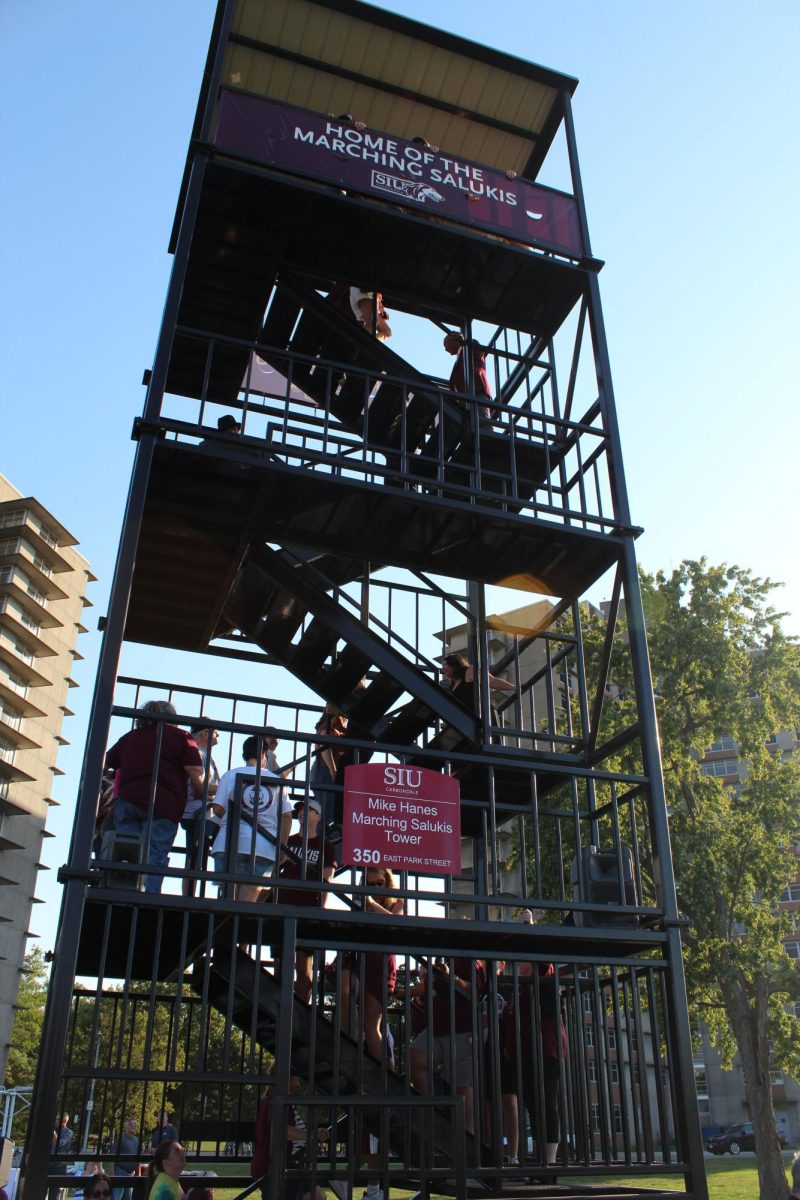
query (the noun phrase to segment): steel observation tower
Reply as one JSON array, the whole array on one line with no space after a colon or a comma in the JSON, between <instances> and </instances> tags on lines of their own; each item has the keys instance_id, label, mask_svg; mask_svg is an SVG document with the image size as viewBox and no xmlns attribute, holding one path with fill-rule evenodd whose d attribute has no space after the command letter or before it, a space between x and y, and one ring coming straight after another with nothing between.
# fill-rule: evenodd
<instances>
[{"instance_id":1,"label":"steel observation tower","mask_svg":"<svg viewBox=\"0 0 800 1200\"><path fill-rule=\"evenodd\" d=\"M244 1197L259 1099L272 1088L269 1194L280 1197L287 1180L461 1197L619 1195L604 1179L626 1177L626 1194L706 1196L665 799L635 555L598 281L601 264L590 245L571 108L576 79L354 0L219 0L170 243L173 265L143 413L133 426L137 449L104 636L75 819L24 1170L28 1200L66 1182L66 1159L49 1154L55 1115L80 1113L79 1161L132 1166L146 1158L155 1109L171 1112L195 1173L221 1172ZM94 839L105 753L153 697L172 700L179 725L214 724L219 769L238 764L244 738L279 739L280 792L308 808L327 751L324 830L338 861L324 907L291 902L303 877L263 904L236 895L243 876L191 862L178 835L159 893L141 890L153 824L146 821L138 857L121 838ZM429 827L353 823L355 769L405 767L421 807L455 794L457 867L440 871ZM139 679L118 673L126 641L169 649L167 678ZM428 1026L454 1057L466 1010L468 1061L459 1082L414 1040ZM636 719L621 732L613 722L618 655L632 659ZM368 994L372 975L382 1048L377 1056L361 1038L357 997ZM128 1157L107 1149L130 1114L145 1133L145 1151ZM308 1137L295 1157L286 1153L292 1078ZM405 901L403 914L370 907L369 866L396 873L373 894ZM186 683L180 651L207 655L207 686ZM293 995L297 951L312 959L310 1003ZM608 571L611 600L600 614L581 599ZM566 191L538 182L554 153L566 164ZM472 670L454 687L442 658L461 649ZM447 980L445 1033L431 1023ZM381 341L380 295L394 333ZM498 618L498 586L516 593ZM558 1109L556 1151L547 1107Z\"/></svg>"}]
</instances>

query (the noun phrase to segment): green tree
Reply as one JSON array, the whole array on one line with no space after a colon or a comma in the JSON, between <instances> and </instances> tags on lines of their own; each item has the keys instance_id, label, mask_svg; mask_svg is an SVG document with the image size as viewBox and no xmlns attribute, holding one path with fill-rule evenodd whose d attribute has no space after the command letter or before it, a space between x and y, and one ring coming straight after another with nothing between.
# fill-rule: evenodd
<instances>
[{"instance_id":1,"label":"green tree","mask_svg":"<svg viewBox=\"0 0 800 1200\"><path fill-rule=\"evenodd\" d=\"M36 948L25 956L23 970L17 1000L17 1011L14 1019L5 1077L5 1087L29 1086L33 1084L40 1050L42 1027L48 984L48 970L41 951Z\"/></svg>"},{"instance_id":2,"label":"green tree","mask_svg":"<svg viewBox=\"0 0 800 1200\"><path fill-rule=\"evenodd\" d=\"M224 1015L205 1004L187 988L159 982L152 987L130 988L111 986L99 993L78 988L74 998L61 1107L79 1117L76 1133L80 1146L86 1137L91 1150L98 1144L112 1147L127 1116L139 1122L144 1157L149 1153L149 1135L162 1108L175 1115L180 1130L183 1121L205 1119L213 1129L214 1122L254 1119L261 1091L247 1076L265 1071L265 1052L235 1025L228 1029ZM219 1082L214 1075L240 1072L237 1082ZM110 1077L95 1076L93 1069L112 1072Z\"/></svg>"},{"instance_id":3,"label":"green tree","mask_svg":"<svg viewBox=\"0 0 800 1200\"><path fill-rule=\"evenodd\" d=\"M798 837L797 764L771 751L767 742L775 731L800 727L800 658L797 645L782 631L781 616L769 602L775 585L735 566L711 566L704 560L684 562L672 573L642 574L641 582L657 708L679 904L690 923L685 935L685 964L691 1014L706 1024L726 1063L738 1052L755 1135L762 1200L784 1200L785 1174L776 1134L770 1082L770 1067L795 1072L800 1058L800 1025L792 1006L800 997L800 969L788 958L781 941L791 926L777 908L780 894L799 870L793 847ZM605 705L601 741L636 719L628 652L615 654L611 671L619 699ZM734 787L701 772L701 758L722 734L736 739L744 779ZM587 617L584 643L589 679L596 671L604 631L600 621ZM619 764L637 769L633 746ZM626 640L623 620L619 642L621 650Z\"/></svg>"}]
</instances>

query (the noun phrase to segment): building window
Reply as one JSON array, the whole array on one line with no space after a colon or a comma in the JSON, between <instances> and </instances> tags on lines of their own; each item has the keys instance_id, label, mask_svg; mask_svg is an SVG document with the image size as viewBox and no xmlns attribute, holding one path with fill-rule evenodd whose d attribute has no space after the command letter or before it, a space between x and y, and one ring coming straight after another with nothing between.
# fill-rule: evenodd
<instances>
[{"instance_id":1,"label":"building window","mask_svg":"<svg viewBox=\"0 0 800 1200\"><path fill-rule=\"evenodd\" d=\"M610 1066L611 1082L613 1084L619 1084L619 1066L617 1062L611 1062Z\"/></svg>"},{"instance_id":2,"label":"building window","mask_svg":"<svg viewBox=\"0 0 800 1200\"><path fill-rule=\"evenodd\" d=\"M735 751L737 747L735 740L732 736L726 735L719 740L712 743L709 752Z\"/></svg>"},{"instance_id":3,"label":"building window","mask_svg":"<svg viewBox=\"0 0 800 1200\"><path fill-rule=\"evenodd\" d=\"M20 510L15 510L0 515L0 528L6 528L15 527L26 523L27 512L24 508Z\"/></svg>"},{"instance_id":4,"label":"building window","mask_svg":"<svg viewBox=\"0 0 800 1200\"><path fill-rule=\"evenodd\" d=\"M708 1095L702 1096L698 1095L697 1100L698 1112L701 1114L706 1114L710 1113L710 1100Z\"/></svg>"},{"instance_id":5,"label":"building window","mask_svg":"<svg viewBox=\"0 0 800 1200\"><path fill-rule=\"evenodd\" d=\"M0 759L9 763L13 763L16 750L15 744L7 738L0 736Z\"/></svg>"},{"instance_id":6,"label":"building window","mask_svg":"<svg viewBox=\"0 0 800 1200\"><path fill-rule=\"evenodd\" d=\"M591 992L586 991L583 995L582 1004L583 1002L583 1008L585 1012L591 1012L592 1008L593 998Z\"/></svg>"},{"instance_id":7,"label":"building window","mask_svg":"<svg viewBox=\"0 0 800 1200\"><path fill-rule=\"evenodd\" d=\"M588 1060L588 1078L590 1083L597 1083L597 1062L593 1059Z\"/></svg>"},{"instance_id":8,"label":"building window","mask_svg":"<svg viewBox=\"0 0 800 1200\"><path fill-rule=\"evenodd\" d=\"M592 1104L591 1109L592 1132L598 1135L600 1131L599 1104L597 1104Z\"/></svg>"},{"instance_id":9,"label":"building window","mask_svg":"<svg viewBox=\"0 0 800 1200\"><path fill-rule=\"evenodd\" d=\"M617 1050L617 1036L615 1028L608 1028L608 1045L610 1050Z\"/></svg>"},{"instance_id":10,"label":"building window","mask_svg":"<svg viewBox=\"0 0 800 1200\"><path fill-rule=\"evenodd\" d=\"M33 664L34 660L34 656L27 647L15 640L13 644L14 649L18 656L24 661L29 664Z\"/></svg>"},{"instance_id":11,"label":"building window","mask_svg":"<svg viewBox=\"0 0 800 1200\"><path fill-rule=\"evenodd\" d=\"M7 597L3 597L0 601L0 612L11 614L20 623L37 635L40 633L41 625L22 608Z\"/></svg>"},{"instance_id":12,"label":"building window","mask_svg":"<svg viewBox=\"0 0 800 1200\"><path fill-rule=\"evenodd\" d=\"M53 548L57 548L57 541L54 534L45 526L40 523L38 527L39 535L45 543Z\"/></svg>"},{"instance_id":13,"label":"building window","mask_svg":"<svg viewBox=\"0 0 800 1200\"><path fill-rule=\"evenodd\" d=\"M614 1131L617 1134L622 1134L623 1129L622 1122L622 1110L621 1105L615 1104L613 1109Z\"/></svg>"},{"instance_id":14,"label":"building window","mask_svg":"<svg viewBox=\"0 0 800 1200\"><path fill-rule=\"evenodd\" d=\"M707 1094L708 1090L706 1070L704 1065L694 1067L695 1088L698 1095L702 1093Z\"/></svg>"},{"instance_id":15,"label":"building window","mask_svg":"<svg viewBox=\"0 0 800 1200\"><path fill-rule=\"evenodd\" d=\"M785 903L792 902L800 902L800 881L789 885L781 894L780 901Z\"/></svg>"},{"instance_id":16,"label":"building window","mask_svg":"<svg viewBox=\"0 0 800 1200\"><path fill-rule=\"evenodd\" d=\"M585 1027L586 1037L586 1045L592 1048L595 1044L594 1037L594 1029L592 1025L590 1025Z\"/></svg>"},{"instance_id":17,"label":"building window","mask_svg":"<svg viewBox=\"0 0 800 1200\"><path fill-rule=\"evenodd\" d=\"M792 940L784 943L785 950L789 957L794 960L800 960L800 940Z\"/></svg>"},{"instance_id":18,"label":"building window","mask_svg":"<svg viewBox=\"0 0 800 1200\"><path fill-rule=\"evenodd\" d=\"M27 698L28 688L26 681L5 668L2 672L7 686L18 694L23 698Z\"/></svg>"},{"instance_id":19,"label":"building window","mask_svg":"<svg viewBox=\"0 0 800 1200\"><path fill-rule=\"evenodd\" d=\"M32 559L34 566L44 575L49 578L52 574L52 570L49 564L38 554L34 553Z\"/></svg>"},{"instance_id":20,"label":"building window","mask_svg":"<svg viewBox=\"0 0 800 1200\"><path fill-rule=\"evenodd\" d=\"M22 722L22 714L0 699L0 717L6 725L16 729L20 729Z\"/></svg>"},{"instance_id":21,"label":"building window","mask_svg":"<svg viewBox=\"0 0 800 1200\"><path fill-rule=\"evenodd\" d=\"M738 774L739 768L738 759L724 759L701 763L701 773L708 776L721 777L729 776Z\"/></svg>"}]
</instances>

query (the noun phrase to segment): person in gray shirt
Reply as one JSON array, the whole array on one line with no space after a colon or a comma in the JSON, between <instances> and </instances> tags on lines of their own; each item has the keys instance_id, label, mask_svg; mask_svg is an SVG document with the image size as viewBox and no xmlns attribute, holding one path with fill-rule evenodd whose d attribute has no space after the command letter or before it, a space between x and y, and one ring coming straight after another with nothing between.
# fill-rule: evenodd
<instances>
[{"instance_id":1,"label":"person in gray shirt","mask_svg":"<svg viewBox=\"0 0 800 1200\"><path fill-rule=\"evenodd\" d=\"M115 1154L124 1155L140 1155L140 1140L138 1134L138 1127L136 1118L128 1117L124 1122L122 1130L113 1148ZM114 1176L133 1176L136 1171L136 1164L128 1162L114 1164ZM112 1200L132 1200L132 1187L114 1187L112 1194Z\"/></svg>"}]
</instances>

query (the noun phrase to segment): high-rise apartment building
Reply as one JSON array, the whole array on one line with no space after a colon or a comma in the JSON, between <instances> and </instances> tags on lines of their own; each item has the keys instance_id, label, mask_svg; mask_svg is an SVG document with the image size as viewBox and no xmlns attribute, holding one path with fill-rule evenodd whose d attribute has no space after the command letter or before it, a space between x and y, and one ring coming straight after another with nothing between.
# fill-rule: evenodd
<instances>
[{"instance_id":1,"label":"high-rise apartment building","mask_svg":"<svg viewBox=\"0 0 800 1200\"><path fill-rule=\"evenodd\" d=\"M71 714L68 699L72 686L78 634L86 631L82 621L87 585L94 578L85 559L75 550L76 540L36 498L24 496L0 474L0 831L2 906L0 925L0 1077L4 1074L27 939L32 935L31 918L49 807L55 803L51 796L53 776L60 772L56 765L64 717Z\"/></svg>"}]
</instances>

